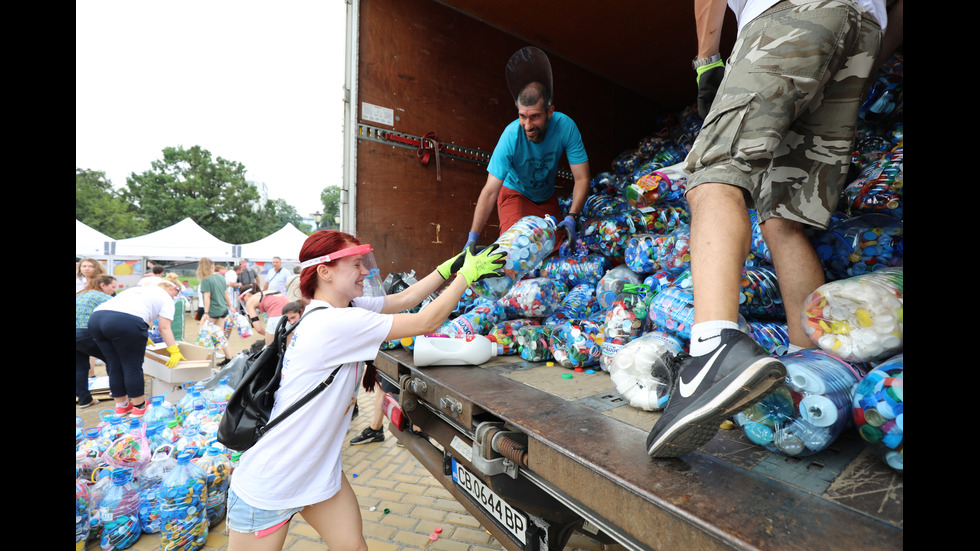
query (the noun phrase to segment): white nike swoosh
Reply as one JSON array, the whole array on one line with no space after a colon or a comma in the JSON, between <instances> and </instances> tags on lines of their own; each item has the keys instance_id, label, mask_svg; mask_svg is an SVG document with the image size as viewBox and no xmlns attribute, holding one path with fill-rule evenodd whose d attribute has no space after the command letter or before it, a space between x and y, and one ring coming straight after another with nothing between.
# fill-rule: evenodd
<instances>
[{"instance_id":1,"label":"white nike swoosh","mask_svg":"<svg viewBox=\"0 0 980 551\"><path fill-rule=\"evenodd\" d=\"M700 384L711 368L713 364L727 345L721 345L709 360L702 368L693 380L689 382L685 382L684 380L679 378L679 388L681 396L685 398L690 397Z\"/></svg>"}]
</instances>

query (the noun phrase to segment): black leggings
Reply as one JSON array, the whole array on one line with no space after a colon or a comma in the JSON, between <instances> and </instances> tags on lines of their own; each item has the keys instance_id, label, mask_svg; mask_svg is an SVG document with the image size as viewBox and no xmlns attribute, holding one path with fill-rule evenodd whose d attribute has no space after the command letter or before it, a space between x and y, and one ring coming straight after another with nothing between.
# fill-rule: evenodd
<instances>
[{"instance_id":1,"label":"black leggings","mask_svg":"<svg viewBox=\"0 0 980 551\"><path fill-rule=\"evenodd\" d=\"M89 319L89 332L104 356L111 394L114 398L125 396L136 397L145 395L145 386L142 368L148 336L148 326L145 321L134 315L111 311L95 311Z\"/></svg>"}]
</instances>

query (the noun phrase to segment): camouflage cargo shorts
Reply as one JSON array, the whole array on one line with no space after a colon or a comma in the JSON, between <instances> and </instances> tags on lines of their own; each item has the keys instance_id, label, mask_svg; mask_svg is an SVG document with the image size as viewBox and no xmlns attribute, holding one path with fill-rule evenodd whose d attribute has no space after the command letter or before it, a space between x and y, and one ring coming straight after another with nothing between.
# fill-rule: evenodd
<instances>
[{"instance_id":1,"label":"camouflage cargo shorts","mask_svg":"<svg viewBox=\"0 0 980 551\"><path fill-rule=\"evenodd\" d=\"M837 204L850 162L858 112L875 69L882 34L880 26L872 15L849 0L783 0L746 25L741 32L725 68L725 75L710 111L685 162L689 173L688 190L700 183L719 182L742 187L762 221L775 216L825 228Z\"/></svg>"}]
</instances>

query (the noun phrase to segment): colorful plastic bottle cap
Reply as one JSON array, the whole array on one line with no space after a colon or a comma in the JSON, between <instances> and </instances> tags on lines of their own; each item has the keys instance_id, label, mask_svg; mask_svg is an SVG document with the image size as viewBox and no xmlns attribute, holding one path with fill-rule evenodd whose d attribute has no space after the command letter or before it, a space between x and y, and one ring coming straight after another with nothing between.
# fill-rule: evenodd
<instances>
[{"instance_id":1,"label":"colorful plastic bottle cap","mask_svg":"<svg viewBox=\"0 0 980 551\"><path fill-rule=\"evenodd\" d=\"M442 528L440 526L436 526L438 527L435 527L434 531L436 534L440 534L442 532Z\"/></svg>"},{"instance_id":2,"label":"colorful plastic bottle cap","mask_svg":"<svg viewBox=\"0 0 980 551\"><path fill-rule=\"evenodd\" d=\"M800 403L799 408L802 419L815 426L824 427L833 425L838 420L838 413L836 405L828 398L824 396L814 395L804 396Z\"/></svg>"},{"instance_id":3,"label":"colorful plastic bottle cap","mask_svg":"<svg viewBox=\"0 0 980 551\"><path fill-rule=\"evenodd\" d=\"M572 379L573 377L574 376L570 373L564 373L560 376L564 379Z\"/></svg>"}]
</instances>

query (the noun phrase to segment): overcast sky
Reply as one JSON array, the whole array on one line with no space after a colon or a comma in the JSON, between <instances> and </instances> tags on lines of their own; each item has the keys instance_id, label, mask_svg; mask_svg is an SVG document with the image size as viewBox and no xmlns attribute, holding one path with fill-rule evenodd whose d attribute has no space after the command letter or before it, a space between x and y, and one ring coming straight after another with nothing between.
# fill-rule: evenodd
<instances>
[{"instance_id":1,"label":"overcast sky","mask_svg":"<svg viewBox=\"0 0 980 551\"><path fill-rule=\"evenodd\" d=\"M76 168L102 170L117 188L123 186L128 175L149 170L153 161L161 159L163 148L199 145L218 157L244 164L247 179L266 183L270 199L284 199L304 217L321 208L320 193L325 186L342 184L343 95L346 3L342 0L289 0L281 3L250 0L89 0L76 2Z\"/></svg>"}]
</instances>

